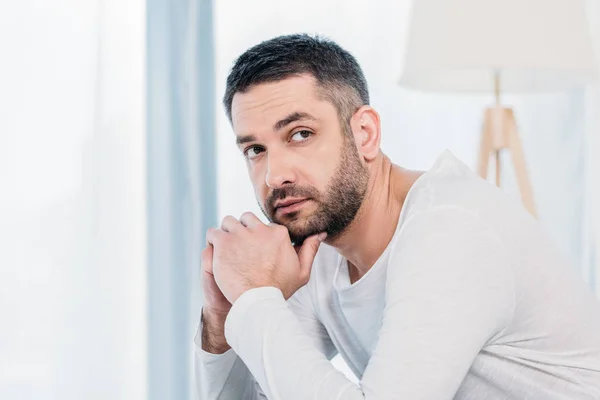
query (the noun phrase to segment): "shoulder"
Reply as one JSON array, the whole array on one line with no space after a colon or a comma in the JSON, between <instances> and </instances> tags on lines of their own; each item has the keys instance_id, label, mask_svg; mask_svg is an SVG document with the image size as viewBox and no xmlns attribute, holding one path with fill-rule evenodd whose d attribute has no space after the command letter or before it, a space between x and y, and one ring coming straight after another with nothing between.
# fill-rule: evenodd
<instances>
[{"instance_id":1,"label":"shoulder","mask_svg":"<svg viewBox=\"0 0 600 400\"><path fill-rule=\"evenodd\" d=\"M445 302L454 303L457 309L469 310L473 307L482 307L496 315L504 315L503 324L509 319L515 304L515 279L510 259L498 234L490 224L470 210L455 206L439 206L416 214L405 223L391 255L387 270L386 289L386 299L388 303L420 301L434 308Z\"/></svg>"},{"instance_id":2,"label":"shoulder","mask_svg":"<svg viewBox=\"0 0 600 400\"><path fill-rule=\"evenodd\" d=\"M493 226L476 210L453 204L443 204L429 207L412 213L404 220L399 230L394 253L406 253L410 254L428 252L431 256L444 251L455 253L465 252L470 249L474 251L482 247L492 247L500 249L504 247L498 234Z\"/></svg>"},{"instance_id":3,"label":"shoulder","mask_svg":"<svg viewBox=\"0 0 600 400\"><path fill-rule=\"evenodd\" d=\"M502 286L512 291L514 277L507 252L501 238L494 227L474 211L457 206L438 206L416 213L406 221L399 232L399 236L391 255L387 278L387 285L400 286L405 289L412 284L421 287L454 288L456 292L465 291L474 284L480 287Z\"/></svg>"},{"instance_id":4,"label":"shoulder","mask_svg":"<svg viewBox=\"0 0 600 400\"><path fill-rule=\"evenodd\" d=\"M415 182L409 191L404 203L400 222L401 226L410 220L415 216L419 215L419 220L426 220L432 217L448 219L461 218L477 223L476 219L469 218L469 213L485 219L485 215L492 211L505 208L509 202L507 197L499 188L475 174L468 166L453 156L449 152L439 157L435 165Z\"/></svg>"}]
</instances>

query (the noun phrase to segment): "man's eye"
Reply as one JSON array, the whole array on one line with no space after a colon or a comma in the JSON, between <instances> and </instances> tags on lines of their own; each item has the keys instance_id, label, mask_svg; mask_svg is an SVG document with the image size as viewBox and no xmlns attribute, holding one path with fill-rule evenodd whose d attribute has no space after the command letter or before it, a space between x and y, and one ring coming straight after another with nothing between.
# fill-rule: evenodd
<instances>
[{"instance_id":1,"label":"man's eye","mask_svg":"<svg viewBox=\"0 0 600 400\"><path fill-rule=\"evenodd\" d=\"M306 130L302 130L293 134L291 138L291 141L297 142L301 142L307 140L313 133L310 131Z\"/></svg>"},{"instance_id":2,"label":"man's eye","mask_svg":"<svg viewBox=\"0 0 600 400\"><path fill-rule=\"evenodd\" d=\"M256 157L265 150L262 147L258 146L251 146L244 151L244 156L249 159L252 159Z\"/></svg>"}]
</instances>

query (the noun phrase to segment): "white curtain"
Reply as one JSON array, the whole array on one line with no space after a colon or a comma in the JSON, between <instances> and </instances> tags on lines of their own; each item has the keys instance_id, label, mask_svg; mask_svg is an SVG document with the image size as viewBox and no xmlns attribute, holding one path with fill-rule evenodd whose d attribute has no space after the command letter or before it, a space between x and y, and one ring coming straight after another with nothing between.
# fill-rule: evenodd
<instances>
[{"instance_id":1,"label":"white curtain","mask_svg":"<svg viewBox=\"0 0 600 400\"><path fill-rule=\"evenodd\" d=\"M194 395L195 386L192 374L193 358L193 338L199 322L201 304L200 255L205 243L204 234L208 227L216 225L215 167L214 94L212 22L212 2L208 0L148 0L147 5L147 82L148 218L147 223L148 247L148 400L174 399L187 400Z\"/></svg>"},{"instance_id":2,"label":"white curtain","mask_svg":"<svg viewBox=\"0 0 600 400\"><path fill-rule=\"evenodd\" d=\"M583 224L581 250L584 276L600 298L600 58L600 2L596 0L587 0L588 19L593 40L597 63L598 81L586 88L585 99L584 145L585 149L584 181Z\"/></svg>"},{"instance_id":3,"label":"white curtain","mask_svg":"<svg viewBox=\"0 0 600 400\"><path fill-rule=\"evenodd\" d=\"M123 2L116 0L20 0L2 2L0 9L0 318L0 399L8 400L146 399L146 312L145 189L145 2L141 0Z\"/></svg>"}]
</instances>

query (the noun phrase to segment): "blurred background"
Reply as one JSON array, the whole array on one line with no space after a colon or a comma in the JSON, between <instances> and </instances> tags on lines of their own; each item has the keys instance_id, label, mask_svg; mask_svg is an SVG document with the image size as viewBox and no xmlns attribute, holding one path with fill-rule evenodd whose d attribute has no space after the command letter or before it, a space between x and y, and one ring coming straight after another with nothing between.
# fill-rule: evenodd
<instances>
[{"instance_id":1,"label":"blurred background","mask_svg":"<svg viewBox=\"0 0 600 400\"><path fill-rule=\"evenodd\" d=\"M552 68L568 66L571 80L551 75L544 91L517 90L501 96L501 104L514 109L538 216L575 270L600 296L600 86L588 72L600 44L600 0L484 1L477 11L472 0L437 1L422 0L419 29L412 29L416 0L306 0L300 3L284 0L23 0L0 3L0 334L0 399L25 399L195 399L192 367L193 339L200 313L199 255L204 245L204 232L227 214L238 216L247 209L261 215L232 132L220 102L228 71L234 59L250 46L280 34L301 32L320 34L335 40L357 57L369 82L373 107L381 113L384 152L399 166L427 170L439 153L447 148L476 170L484 109L495 102L493 91L425 90L398 84L406 67L426 69L440 60L418 54L428 43L450 58L482 53L459 47L474 37L489 44L490 55L499 54L497 37L528 38L538 25L551 24L552 40L539 35L522 43L542 43L511 53L515 65L532 55L550 54L524 82L523 88ZM479 28L462 24L463 40L440 44L435 35L448 36L447 16L479 21ZM502 186L512 197L520 194L510 154L502 154ZM498 11L509 6L521 7L518 22L503 21ZM481 23L487 17L507 32L485 41L498 28Z\"/></svg>"}]
</instances>

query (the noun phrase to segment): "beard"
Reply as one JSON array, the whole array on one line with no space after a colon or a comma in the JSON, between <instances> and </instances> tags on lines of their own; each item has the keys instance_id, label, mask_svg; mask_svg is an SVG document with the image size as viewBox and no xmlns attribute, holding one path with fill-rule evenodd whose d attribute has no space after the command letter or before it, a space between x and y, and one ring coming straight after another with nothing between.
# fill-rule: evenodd
<instances>
[{"instance_id":1,"label":"beard","mask_svg":"<svg viewBox=\"0 0 600 400\"><path fill-rule=\"evenodd\" d=\"M268 195L262 210L265 215L272 222L286 226L290 235L291 241L296 245L300 245L310 236L323 232L327 232L327 238L331 240L341 235L357 216L366 194L369 177L369 172L362 163L351 135L345 135L342 152L338 166L324 193L319 192L316 188L309 186L300 186L292 184L275 189ZM295 197L311 199L318 206L312 214L304 217L300 215L303 210L287 213L283 219L277 218L274 203L278 200L282 200L288 197Z\"/></svg>"}]
</instances>

